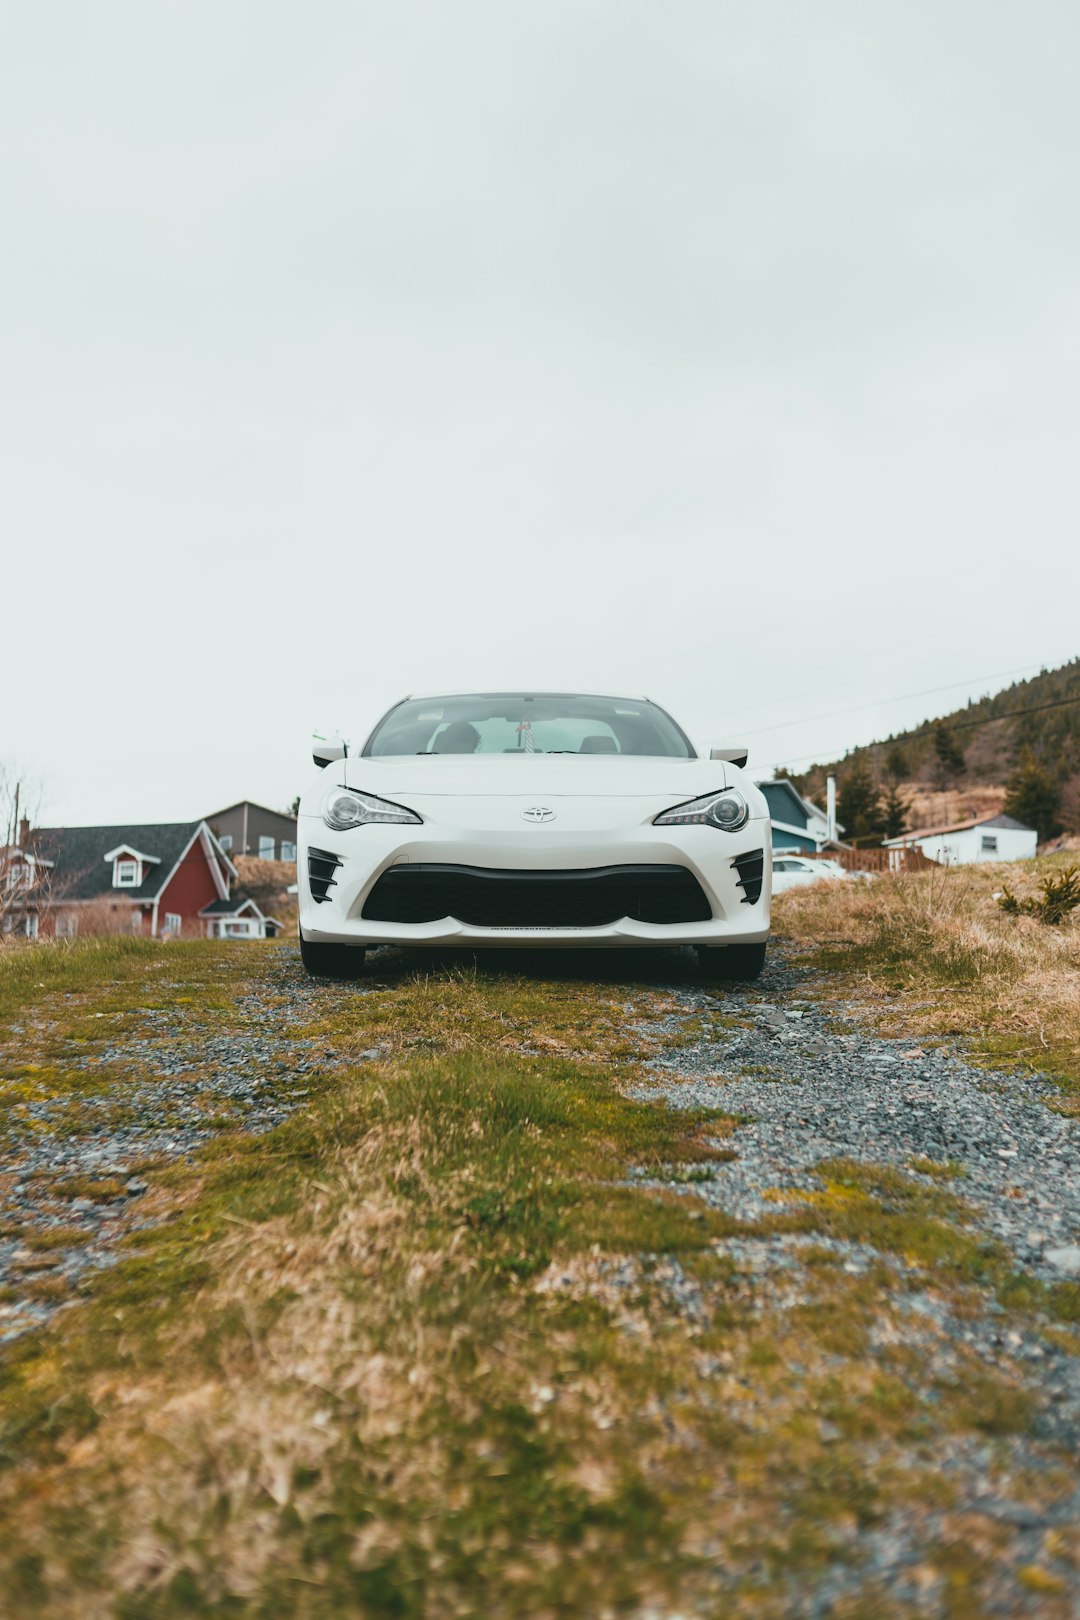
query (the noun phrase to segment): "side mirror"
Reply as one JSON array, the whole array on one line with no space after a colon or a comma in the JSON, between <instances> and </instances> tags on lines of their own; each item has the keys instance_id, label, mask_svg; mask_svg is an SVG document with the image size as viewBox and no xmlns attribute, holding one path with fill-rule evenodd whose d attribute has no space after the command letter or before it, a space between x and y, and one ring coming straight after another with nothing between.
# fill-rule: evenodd
<instances>
[{"instance_id":1,"label":"side mirror","mask_svg":"<svg viewBox=\"0 0 1080 1620\"><path fill-rule=\"evenodd\" d=\"M348 747L346 742L339 734L326 737L314 733L312 749L314 763L321 768L325 768L328 764L348 757Z\"/></svg>"},{"instance_id":2,"label":"side mirror","mask_svg":"<svg viewBox=\"0 0 1080 1620\"><path fill-rule=\"evenodd\" d=\"M748 756L748 746L726 746L714 747L710 749L710 760L720 760L731 763L739 767L743 767L747 764Z\"/></svg>"}]
</instances>

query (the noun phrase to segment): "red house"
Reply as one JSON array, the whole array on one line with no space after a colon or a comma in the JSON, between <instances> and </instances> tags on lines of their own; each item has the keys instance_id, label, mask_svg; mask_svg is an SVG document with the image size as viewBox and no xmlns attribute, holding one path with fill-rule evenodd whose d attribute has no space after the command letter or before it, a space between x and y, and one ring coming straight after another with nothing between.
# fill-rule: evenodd
<instances>
[{"instance_id":1,"label":"red house","mask_svg":"<svg viewBox=\"0 0 1080 1620\"><path fill-rule=\"evenodd\" d=\"M20 828L19 844L3 851L4 929L34 938L92 933L130 932L149 936L262 938L278 930L249 897L230 893L237 872L205 821L143 825L30 829L25 821Z\"/></svg>"}]
</instances>

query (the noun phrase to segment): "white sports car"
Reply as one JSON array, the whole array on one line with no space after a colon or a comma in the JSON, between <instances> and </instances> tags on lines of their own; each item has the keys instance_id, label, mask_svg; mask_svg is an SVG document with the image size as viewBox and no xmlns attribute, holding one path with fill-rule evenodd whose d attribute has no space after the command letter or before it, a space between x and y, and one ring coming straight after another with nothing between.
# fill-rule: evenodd
<instances>
[{"instance_id":1,"label":"white sports car","mask_svg":"<svg viewBox=\"0 0 1080 1620\"><path fill-rule=\"evenodd\" d=\"M365 948L378 945L592 947L694 945L708 977L753 979L763 966L769 929L771 874L770 822L764 795L744 776L745 749L715 749L704 759L668 713L645 699L537 692L409 697L388 711L355 756L340 738L316 741L318 776L301 798L298 822L299 929L303 963L310 973L351 978L362 970Z\"/></svg>"}]
</instances>

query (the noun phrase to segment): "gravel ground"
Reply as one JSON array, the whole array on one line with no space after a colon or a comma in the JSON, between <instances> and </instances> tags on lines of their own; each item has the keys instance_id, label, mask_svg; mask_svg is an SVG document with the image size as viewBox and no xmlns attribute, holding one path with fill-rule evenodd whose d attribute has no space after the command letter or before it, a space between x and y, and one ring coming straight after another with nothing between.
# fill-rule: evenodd
<instances>
[{"instance_id":1,"label":"gravel ground","mask_svg":"<svg viewBox=\"0 0 1080 1620\"><path fill-rule=\"evenodd\" d=\"M75 1300L74 1286L83 1275L113 1264L120 1238L158 1219L151 1209L155 1169L188 1156L226 1129L262 1133L275 1127L304 1102L312 1074L336 1060L334 1052L291 1035L289 1028L311 1012L311 986L300 975L298 957L284 960L265 985L274 998L273 1019L268 1022L262 994L238 998L239 1017L230 1031L194 1036L182 1012L134 1008L124 1018L130 1033L87 1054L74 1046L59 1066L89 1083L10 1113L0 1131L0 1345L37 1326ZM89 1198L64 1189L75 1177L114 1187ZM10 1025L9 1059L23 1034L48 1034L48 1025L38 1023L31 1031ZM71 1243L43 1249L39 1244L66 1233L77 1234Z\"/></svg>"},{"instance_id":2,"label":"gravel ground","mask_svg":"<svg viewBox=\"0 0 1080 1620\"><path fill-rule=\"evenodd\" d=\"M908 1167L913 1157L958 1164L964 1172L954 1189L978 1210L980 1230L1006 1244L1022 1268L1050 1282L1080 1277L1080 1123L1052 1110L1057 1091L1050 1081L1017 1073L997 1077L964 1061L962 1054L872 1036L850 1028L859 1011L842 1003L826 1006L801 996L801 973L778 957L752 991L708 995L683 988L673 991L685 1009L660 1026L661 1033L677 1033L687 1016L709 1012L752 1023L750 1028L730 1028L675 1050L653 1070L660 1089L675 1108L715 1107L754 1119L737 1132L738 1157L701 1193L711 1204L748 1221L776 1210L775 1190L821 1188L814 1166L837 1157ZM631 1094L655 1098L654 1084Z\"/></svg>"},{"instance_id":3,"label":"gravel ground","mask_svg":"<svg viewBox=\"0 0 1080 1620\"><path fill-rule=\"evenodd\" d=\"M738 1157L710 1167L708 1181L667 1186L748 1221L784 1209L784 1191L821 1192L818 1165L837 1158L904 1168L918 1185L944 1185L909 1168L913 1157L953 1162L964 1174L944 1184L970 1207L969 1230L1007 1248L1018 1271L1052 1284L1080 1277L1080 1123L1053 1111L1054 1085L1023 1074L993 1074L967 1063L957 1050L926 1049L864 1032L857 1007L809 1000L802 971L777 951L757 985L712 993L673 985L680 1008L653 1031L676 1037L689 1019L715 1014L709 1034L653 1061L650 1082L629 1090L641 1099L662 1096L675 1108L717 1108L746 1120L725 1143ZM957 1489L961 1506L918 1518L898 1513L852 1537L851 1549L806 1589L792 1586L789 1613L818 1620L877 1583L884 1595L934 1619L953 1613L944 1580L926 1578L927 1547L985 1525L1008 1527L999 1576L978 1615L1080 1614L1080 1594L1074 1566L1047 1560L1047 1536L1079 1534L1080 1486L1062 1492L1048 1482L1080 1457L1080 1359L1055 1344L1038 1316L1021 1326L985 1291L966 1288L960 1305L927 1282L926 1273L893 1254L816 1235L724 1240L716 1245L736 1266L738 1288L753 1310L781 1313L815 1299L815 1273L800 1264L800 1249L832 1250L844 1274L891 1273L896 1282L871 1353L894 1342L898 1314L905 1346L919 1350L921 1389L961 1378L972 1354L992 1373L1006 1372L1035 1396L1037 1414L1031 1435L986 1442L952 1435L938 1447L935 1464ZM701 1290L670 1258L651 1257L669 1299L693 1322L702 1320ZM1037 1566L1062 1584L1052 1599L1025 1589L1017 1574ZM1031 1506L1031 1481L1048 1480L1042 1506ZM640 1286L640 1275L616 1279L628 1292Z\"/></svg>"}]
</instances>

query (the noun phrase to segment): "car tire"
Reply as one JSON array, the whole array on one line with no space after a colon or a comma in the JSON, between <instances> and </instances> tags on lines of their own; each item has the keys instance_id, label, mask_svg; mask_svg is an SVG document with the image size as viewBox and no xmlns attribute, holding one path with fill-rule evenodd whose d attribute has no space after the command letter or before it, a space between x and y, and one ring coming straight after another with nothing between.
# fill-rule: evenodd
<instances>
[{"instance_id":1,"label":"car tire","mask_svg":"<svg viewBox=\"0 0 1080 1620\"><path fill-rule=\"evenodd\" d=\"M700 976L710 981L725 981L748 982L757 979L763 969L766 957L767 942L717 947L698 946L697 951Z\"/></svg>"},{"instance_id":2,"label":"car tire","mask_svg":"<svg viewBox=\"0 0 1080 1620\"><path fill-rule=\"evenodd\" d=\"M353 980L362 976L365 969L365 948L357 946L315 943L307 941L301 933L299 937L302 964L309 975L342 980Z\"/></svg>"}]
</instances>

